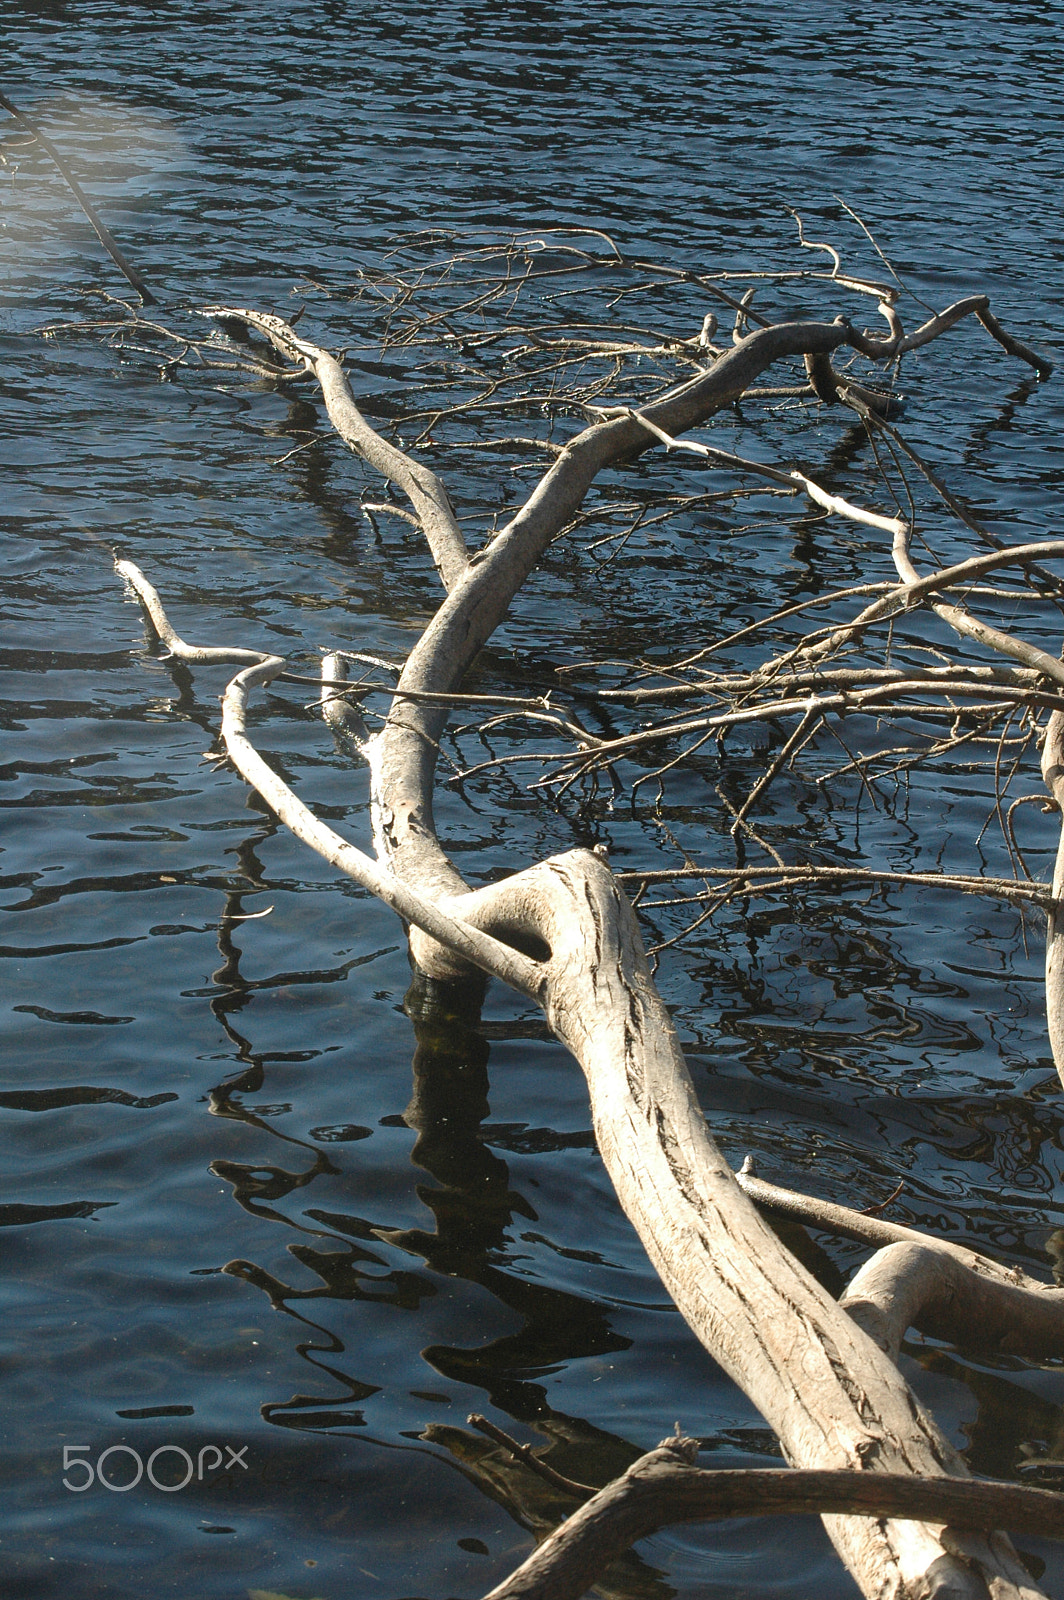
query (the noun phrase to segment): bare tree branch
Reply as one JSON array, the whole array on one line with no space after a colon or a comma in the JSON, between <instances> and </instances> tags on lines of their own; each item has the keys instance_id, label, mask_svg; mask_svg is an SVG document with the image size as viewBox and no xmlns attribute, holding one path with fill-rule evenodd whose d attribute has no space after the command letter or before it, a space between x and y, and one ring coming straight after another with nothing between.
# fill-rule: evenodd
<instances>
[{"instance_id":1,"label":"bare tree branch","mask_svg":"<svg viewBox=\"0 0 1064 1600\"><path fill-rule=\"evenodd\" d=\"M253 652L198 651L178 638L144 575L123 563L166 645L187 659L246 663L225 692L222 732L232 761L284 822L317 853L394 908L412 926L411 953L430 978L463 977L478 967L536 999L587 1077L597 1143L618 1195L666 1287L702 1344L757 1403L794 1466L842 1471L828 1532L866 1595L944 1595L1015 1600L1037 1594L1003 1536L961 1531L1005 1516L1003 1501L974 1513L964 1463L912 1396L893 1361L796 1261L759 1214L711 1141L666 1008L653 983L633 913L601 852L573 849L471 893L437 840L432 805L436 766L450 698L548 545L573 521L598 474L679 437L743 395L778 359L803 358L816 384L862 407L890 404L836 377L829 358L844 347L884 361L988 309L985 296L969 297L905 336L894 290L846 274L832 245L833 287L876 297L890 334L877 338L856 332L847 320L772 323L704 276L659 269L646 281L674 281L721 297L737 311L736 343L718 354L707 331L675 348L675 365L698 365L695 375L669 388L665 366L671 342L656 341L652 370L636 382L623 363L647 357L648 346L604 340L592 349L545 352L532 341L524 388L487 381L476 396L419 402L418 415L462 422L476 406L536 406L564 369L568 388L555 411L596 417L566 442L518 511L470 556L441 481L369 427L356 406L339 362L274 316L214 306L208 315L241 320L318 381L334 427L409 498L449 593L403 667L384 729L366 740L343 703L346 673L338 652L326 658L321 704L333 731L359 748L369 764L376 864L323 824L256 752L247 731L248 695L282 675L282 659ZM712 704L700 714L602 740L552 708L526 714L565 721L579 748L558 752L555 776L568 784L655 740L693 740L759 720L794 716L800 725L768 772L774 774L827 714L957 719L961 702L982 716L1050 713L1064 725L1064 668L1053 656L930 596L971 582L993 566L1064 554L1058 541L1010 550L920 577L908 556L911 519L862 511L805 473L768 471L824 508L892 534L900 580L856 617L773 658L740 690L723 675L700 688ZM397 271L374 286L390 300L388 339L405 346L430 337L456 339L454 316L484 313L534 276L570 275L607 260L563 241L563 265L533 268L534 244L515 241L499 252L467 252L460 276L452 259L426 278ZM913 605L924 602L951 627L1020 661L1020 669L927 668L928 646L911 642L900 669L818 666L882 620L900 628ZM910 1309L944 1327L949 1311L927 1287L929 1247L866 1217L902 1263L880 1293L856 1284L854 1305L886 1344ZM937 1251L968 1295L990 1294L995 1328L1055 1305L1051 1292L1002 1279L1003 1270L949 1248ZM901 1476L912 1499L852 1498L855 1484L886 1485ZM916 1499L930 1478L957 1494L949 1503ZM572 377L585 356L610 364L607 376ZM427 311L416 302L444 285L452 304ZM500 1595L583 1591L502 1587ZM1051 761L1064 773L1064 735L1058 735ZM1012 340L1011 352L1044 370L1040 359ZM781 883L792 871L767 841ZM724 797L732 816L743 822L763 782L740 812ZM645 265L626 262L614 248L609 271ZM726 454L695 446L705 461ZM642 291L639 280L613 297Z\"/></svg>"},{"instance_id":2,"label":"bare tree branch","mask_svg":"<svg viewBox=\"0 0 1064 1600\"><path fill-rule=\"evenodd\" d=\"M830 1512L874 1518L911 1517L975 1529L998 1525L1051 1537L1064 1538L1064 1495L1003 1483L802 1470L705 1471L693 1466L698 1441L678 1438L665 1440L577 1510L502 1583L491 1590L484 1600L578 1600L632 1544L670 1524L740 1516ZM975 1595L974 1585L948 1592Z\"/></svg>"}]
</instances>

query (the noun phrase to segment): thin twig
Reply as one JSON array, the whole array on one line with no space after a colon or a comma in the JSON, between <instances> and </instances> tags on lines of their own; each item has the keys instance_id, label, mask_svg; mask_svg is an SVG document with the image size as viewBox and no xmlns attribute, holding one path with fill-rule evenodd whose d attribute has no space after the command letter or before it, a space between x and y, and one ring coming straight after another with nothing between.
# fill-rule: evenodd
<instances>
[{"instance_id":1,"label":"thin twig","mask_svg":"<svg viewBox=\"0 0 1064 1600\"><path fill-rule=\"evenodd\" d=\"M559 1473L535 1454L531 1446L522 1444L481 1414L473 1413L467 1417L469 1425L509 1450L513 1456L555 1487L582 1499L586 1499L598 1492L595 1486L584 1484L570 1479Z\"/></svg>"},{"instance_id":2,"label":"thin twig","mask_svg":"<svg viewBox=\"0 0 1064 1600\"><path fill-rule=\"evenodd\" d=\"M159 303L141 275L126 258L53 143L33 120L22 111L4 94L0 92L0 105L22 126L35 137L52 161L74 196L106 250L120 270L140 296L144 304L153 305Z\"/></svg>"}]
</instances>

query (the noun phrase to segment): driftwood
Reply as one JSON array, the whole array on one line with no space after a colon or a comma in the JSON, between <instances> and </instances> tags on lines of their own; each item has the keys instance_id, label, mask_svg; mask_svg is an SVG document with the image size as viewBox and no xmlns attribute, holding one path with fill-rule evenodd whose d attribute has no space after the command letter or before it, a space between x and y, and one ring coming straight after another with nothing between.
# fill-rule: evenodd
<instances>
[{"instance_id":1,"label":"driftwood","mask_svg":"<svg viewBox=\"0 0 1064 1600\"><path fill-rule=\"evenodd\" d=\"M577 1600L625 1549L667 1524L755 1515L843 1513L871 1518L910 1517L973 1529L1001 1523L1016 1531L1064 1536L1064 1495L1007 1484L865 1473L766 1469L711 1471L695 1468L698 1441L673 1437L638 1459L624 1474L587 1500L506 1579L486 1596L484 1600Z\"/></svg>"},{"instance_id":2,"label":"driftwood","mask_svg":"<svg viewBox=\"0 0 1064 1600\"><path fill-rule=\"evenodd\" d=\"M579 401L589 424L551 451L555 459L512 519L470 555L441 480L373 429L357 407L340 362L277 317L244 308L208 307L207 317L264 337L289 369L314 376L336 432L406 495L448 594L403 667L384 726L372 739L345 696L344 657L326 657L322 701L326 721L369 761L376 862L320 821L258 754L246 731L249 694L286 673L283 659L243 649L189 647L176 635L148 578L128 559L117 568L139 596L158 637L178 659L240 665L225 694L222 733L232 764L304 843L391 906L410 926L412 955L424 975L445 982L487 972L537 1002L587 1077L597 1144L621 1202L669 1292L698 1338L772 1424L791 1467L833 1474L828 1498L816 1502L839 1553L867 1596L1034 1597L1038 1592L997 1525L1059 1530L1060 1498L1048 1496L1024 1523L1019 1489L1008 1504L967 1481L966 1465L911 1394L892 1358L910 1322L953 1339L977 1316L994 1348L1063 1353L1059 1295L957 1248L946 1250L920 1237L862 1236L884 1246L838 1305L783 1245L710 1140L668 1013L655 987L633 911L602 852L574 849L471 892L437 840L432 805L438 752L452 696L549 544L579 516L588 489L602 469L654 450L686 447L679 436L746 394L781 359L803 359L818 397L848 404L874 428L891 408L887 395L835 372L836 353L889 362L974 316L1008 353L1045 374L1049 364L999 327L984 296L969 296L905 335L895 290L845 275L832 247L812 245L833 255L832 289L873 296L889 328L882 338L860 331L846 318L747 326L764 319L706 278L695 281L738 311L733 346L715 348L711 316L697 336L668 348L694 375L639 405L610 403L608 391ZM775 488L891 534L901 584L885 586L847 625L832 623L743 682L685 666L660 693L698 692L711 708L647 729L643 744L693 743L745 720L798 718L798 727L735 819L736 834L748 829L752 805L828 714L868 708L885 713L939 705L955 722L958 702L975 701L982 715L1049 713L1044 775L1055 800L1064 800L1064 668L1055 657L977 619L950 598L1011 561L1035 581L1058 582L1045 564L1064 553L1053 540L922 575L911 565L908 523L842 501L803 472L768 469ZM698 1475L670 1443L607 1493L629 1520L589 1503L495 1595L577 1595L624 1544L676 1516L709 1515ZM889 671L830 667L834 654L923 604L958 632L1011 658L1009 666ZM1016 881L1013 892L1050 908L1048 983L1055 1054L1062 1064L1064 958L1057 917L1064 861L1051 892ZM609 741L587 734L552 758L556 785L607 770L636 746L632 735ZM813 1508L802 1472L772 1474L760 1509ZM698 444L701 459L766 476L766 469ZM560 728L573 724L546 702L541 714ZM602 348L653 350L643 339ZM538 353L552 340L528 335Z\"/></svg>"}]
</instances>

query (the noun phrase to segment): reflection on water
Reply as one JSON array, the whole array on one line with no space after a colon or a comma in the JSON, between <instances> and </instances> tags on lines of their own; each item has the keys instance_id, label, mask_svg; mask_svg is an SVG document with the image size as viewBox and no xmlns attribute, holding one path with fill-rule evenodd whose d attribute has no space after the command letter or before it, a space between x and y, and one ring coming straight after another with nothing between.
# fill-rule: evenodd
<instances>
[{"instance_id":1,"label":"reflection on water","mask_svg":"<svg viewBox=\"0 0 1064 1600\"><path fill-rule=\"evenodd\" d=\"M9 126L0 127L4 471L0 744L5 1312L5 1594L233 1594L474 1596L497 1582L565 1506L464 1418L483 1408L570 1478L600 1483L680 1422L723 1464L756 1464L775 1450L758 1416L692 1344L610 1195L593 1147L583 1083L535 1018L493 990L480 1031L471 998L413 989L395 920L305 854L213 757L223 672L161 660L109 568L113 544L149 568L185 637L307 652L334 645L400 661L437 602L438 582L411 528L380 511L381 485L331 437L310 385L172 364L173 339L103 330L37 338L42 323L126 321L113 268L47 161ZM795 265L787 201L881 269L830 197L839 193L868 220L915 297L931 306L986 287L1005 321L1034 343L1058 351L1056 176L1060 44L1050 11L957 16L904 0L880 17L808 6L670 7L309 4L263 20L245 8L0 3L8 94L40 118L165 303L160 321L202 340L196 306L223 296L293 315L340 349L368 414L418 438L448 386L484 387L460 341L438 362L418 346L379 347L390 310L371 281L386 265L422 294L419 263L453 244L561 224L605 228L632 254L701 268ZM764 1174L863 1207L906 1185L890 1213L1048 1275L1059 1251L1061 1112L1044 1036L1038 922L997 904L879 891L732 903L660 966L711 1124L731 1157L754 1153ZM782 605L890 572L876 539L764 496L723 503L712 480L686 518L652 521L670 466L646 461L602 479L576 537L556 545L476 670L495 691L559 694L605 733L627 725L589 697L617 661L696 649ZM664 827L694 856L733 861L729 815L765 767L765 744L737 736L698 752L661 799L595 790L536 801L506 769L440 793L440 824L461 870L478 882L575 843L603 841L626 868L665 859ZM1062 484L1058 384L1033 384L968 333L920 353L902 372L908 442L999 538L1032 539L1054 525ZM958 752L869 794L786 778L765 810L768 837L828 860L997 872L1005 860L993 804ZM685 1531L649 1542L606 1586L617 1595L852 1592L817 1525L790 1521ZM1059 1370L977 1362L913 1341L914 1382L984 1473L1052 1473L1061 1454ZM841 494L877 500L877 463L863 432L783 398L718 418L722 446L805 463ZM201 1447L247 1443L251 1467L173 1494L75 1495L60 1487L63 1444ZM254 712L261 748L332 822L366 845L365 782L294 693L277 691ZM535 482L532 452L499 453L472 411L461 432L424 443L474 542ZM551 317L689 335L707 309L696 285L578 301L558 279ZM835 1287L860 1259L850 1244L790 1236L809 1268ZM1032 873L1047 876L1053 844L1033 806L1017 822ZM944 558L968 548L929 497L922 528ZM472 725L452 753L477 760L516 737ZM468 314L486 337L509 315L503 303ZM529 404L513 430L538 438L543 408ZM670 913L649 911L651 937L672 936Z\"/></svg>"},{"instance_id":2,"label":"reflection on water","mask_svg":"<svg viewBox=\"0 0 1064 1600\"><path fill-rule=\"evenodd\" d=\"M483 986L441 986L417 977L404 1005L416 1035L413 1096L400 1121L418 1134L409 1158L436 1181L416 1191L433 1216L436 1230L392 1227L357 1216L309 1208L303 1214L320 1225L321 1245L288 1242L288 1254L321 1281L317 1287L298 1288L248 1260L232 1260L222 1270L266 1294L271 1305L311 1332L295 1342L297 1355L340 1388L261 1403L262 1418L274 1426L303 1430L345 1430L367 1427L366 1411L349 1407L380 1392L337 1364L347 1348L335 1330L307 1315L307 1301L362 1301L414 1312L438 1291L432 1277L389 1265L383 1254L358 1241L377 1241L422 1259L435 1274L477 1283L524 1320L518 1332L474 1349L427 1347L421 1356L445 1379L484 1389L492 1405L533 1427L549 1444L537 1452L549 1465L571 1477L578 1469L599 1484L622 1472L641 1451L638 1446L552 1409L542 1382L572 1361L629 1348L631 1341L613 1333L606 1310L581 1297L532 1282L495 1264L512 1258L508 1233L515 1213L537 1221L533 1206L511 1188L508 1167L484 1144L480 1128L488 1110L488 1046L477 1029ZM447 1451L472 1484L528 1531L540 1537L572 1509L572 1501L466 1429L431 1422L413 1435ZM233 1186L234 1198L250 1213L305 1232L310 1230L270 1205L336 1170L321 1151L305 1170L214 1160L210 1170ZM663 1596L671 1592L637 1556L618 1562L603 1591L619 1597ZM261 1088L262 1068L212 1092L212 1111L284 1137L233 1098L234 1086L248 1092ZM227 962L214 976L229 986L228 1006L240 988L239 957L227 918L219 941ZM250 1044L225 1023L244 1060L254 1060ZM487 1548L467 1539L463 1548Z\"/></svg>"},{"instance_id":3,"label":"reflection on water","mask_svg":"<svg viewBox=\"0 0 1064 1600\"><path fill-rule=\"evenodd\" d=\"M536 1222L534 1207L511 1188L508 1167L484 1143L479 1132L488 1108L487 1044L476 1030L481 990L430 984L419 977L405 999L416 1037L413 1096L401 1120L418 1134L409 1158L436 1181L417 1185L417 1195L434 1217L435 1229L398 1228L357 1216L308 1207L303 1214L323 1227L313 1231L263 1202L279 1200L337 1170L319 1149L313 1164L301 1171L215 1160L211 1171L234 1186L234 1198L249 1212L328 1239L329 1248L289 1242L287 1251L321 1280L323 1286L300 1290L246 1261L231 1261L224 1270L266 1292L274 1308L291 1312L292 1303L311 1299L374 1300L402 1309L417 1310L425 1296L436 1294L433 1279L405 1269L389 1270L382 1254L354 1241L380 1241L405 1254L419 1256L436 1275L477 1283L524 1320L520 1331L475 1349L428 1347L421 1354L443 1377L485 1388L492 1402L513 1416L536 1421L551 1414L543 1386L530 1380L550 1376L572 1360L629 1348L631 1341L612 1332L605 1308L503 1269L498 1263L516 1263L508 1231L516 1214ZM285 1137L226 1096L223 1109L216 1089L213 1107L218 1114L237 1117L278 1137ZM334 1337L333 1353L344 1349Z\"/></svg>"}]
</instances>

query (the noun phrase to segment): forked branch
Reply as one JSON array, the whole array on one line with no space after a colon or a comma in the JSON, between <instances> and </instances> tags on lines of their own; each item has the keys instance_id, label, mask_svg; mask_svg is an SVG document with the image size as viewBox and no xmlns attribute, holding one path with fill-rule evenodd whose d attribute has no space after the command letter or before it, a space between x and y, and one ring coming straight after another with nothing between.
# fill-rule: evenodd
<instances>
[{"instance_id":1,"label":"forked branch","mask_svg":"<svg viewBox=\"0 0 1064 1600\"><path fill-rule=\"evenodd\" d=\"M845 321L762 324L721 354L704 337L689 341L681 360L707 363L694 376L637 403L592 408L608 380L589 387L579 402L596 419L567 440L515 515L470 557L441 480L372 429L358 410L339 361L278 318L247 310L213 306L209 316L237 320L263 335L285 359L315 375L336 431L409 497L448 594L406 662L386 725L372 740L362 740L339 710L329 718L366 748L378 859L375 864L320 821L257 753L247 733L249 692L278 678L284 662L255 652L199 653L175 634L143 573L123 564L164 643L186 659L246 662L225 693L223 736L233 764L308 846L393 908L411 925L414 959L431 977L446 978L486 970L536 1000L587 1076L597 1143L618 1195L666 1287L703 1345L754 1401L776 1432L791 1465L843 1474L827 1527L844 1559L868 1597L936 1594L1014 1600L1037 1593L1004 1537L963 1531L1004 1517L1003 1503L974 1510L964 1463L909 1391L894 1362L794 1259L753 1206L710 1138L671 1021L652 979L632 910L601 853L574 849L471 893L436 837L432 801L438 748L453 693L547 547L572 522L596 476L698 426L744 395L774 362L796 356L817 373L842 348L896 356L905 337L891 299L889 338L871 341ZM1033 680L995 683L990 689L1033 708L1058 703L1064 670L1028 653L1020 658ZM816 712L861 697L875 710L885 694L928 693L926 672L886 684L829 688L817 699ZM784 479L833 514L858 510L803 473L788 470ZM902 589L878 602L877 618L912 604L919 576L902 570ZM945 312L909 338L924 343L986 304ZM942 696L987 692L987 683L961 672L936 681ZM568 1588L503 1587L496 1595L580 1593L580 1555ZM903 519L858 512L863 522L908 539ZM596 1512L587 1506L565 1525L571 1536L595 1527ZM344 675L332 657L326 708ZM814 715L809 693L793 697L800 718ZM923 1498L931 1478L947 1498ZM489 303L479 288L469 304ZM792 1496L798 1474L784 1474Z\"/></svg>"},{"instance_id":2,"label":"forked branch","mask_svg":"<svg viewBox=\"0 0 1064 1600\"><path fill-rule=\"evenodd\" d=\"M803 1470L706 1471L695 1466L698 1442L680 1437L665 1440L579 1508L502 1583L490 1591L484 1600L578 1600L631 1545L670 1524L754 1515L844 1514L875 1518L910 1517L973 1530L999 1524L1015 1531L1064 1538L1064 1494L1001 1483Z\"/></svg>"}]
</instances>

